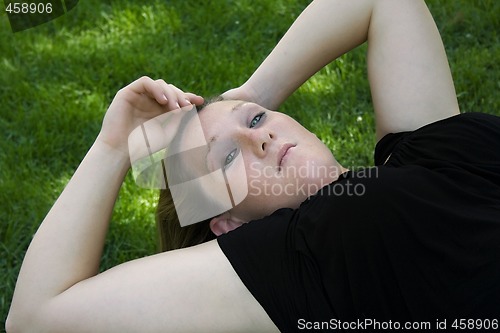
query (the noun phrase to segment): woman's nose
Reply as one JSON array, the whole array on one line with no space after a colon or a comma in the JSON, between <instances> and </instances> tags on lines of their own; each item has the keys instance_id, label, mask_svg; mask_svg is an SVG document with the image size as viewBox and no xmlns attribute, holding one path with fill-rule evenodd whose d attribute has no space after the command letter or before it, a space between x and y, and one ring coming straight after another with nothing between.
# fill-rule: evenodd
<instances>
[{"instance_id":1,"label":"woman's nose","mask_svg":"<svg viewBox=\"0 0 500 333\"><path fill-rule=\"evenodd\" d=\"M242 132L242 138L243 144L247 145L254 153L256 155L260 157L265 157L268 151L269 146L272 141L276 136L268 129L264 128L253 129L247 128Z\"/></svg>"}]
</instances>

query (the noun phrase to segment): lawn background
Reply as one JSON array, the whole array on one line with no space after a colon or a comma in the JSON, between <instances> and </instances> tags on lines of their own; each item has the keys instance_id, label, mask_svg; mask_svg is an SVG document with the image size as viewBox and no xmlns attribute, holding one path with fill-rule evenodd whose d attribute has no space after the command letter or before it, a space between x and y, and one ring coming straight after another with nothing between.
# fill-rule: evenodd
<instances>
[{"instance_id":1,"label":"lawn background","mask_svg":"<svg viewBox=\"0 0 500 333\"><path fill-rule=\"evenodd\" d=\"M52 22L22 32L12 33L3 6L0 20L0 318L3 329L18 271L31 237L91 145L99 129L104 112L117 90L142 75L165 79L186 90L210 97L242 83L260 63L309 1L302 0L152 1L108 1L87 0L80 2L74 10ZM366 47L362 46L321 71L295 93L280 109L295 117L311 130L316 132L333 151L339 161L349 167L372 165L372 152L375 144L373 118L364 60ZM500 0L429 0L428 4L436 20L446 46L462 112L479 111L500 115L498 108L499 72L499 33ZM156 252L154 213L157 192L136 187L129 175L121 191L105 247L101 266L103 270L125 261Z\"/></svg>"}]
</instances>

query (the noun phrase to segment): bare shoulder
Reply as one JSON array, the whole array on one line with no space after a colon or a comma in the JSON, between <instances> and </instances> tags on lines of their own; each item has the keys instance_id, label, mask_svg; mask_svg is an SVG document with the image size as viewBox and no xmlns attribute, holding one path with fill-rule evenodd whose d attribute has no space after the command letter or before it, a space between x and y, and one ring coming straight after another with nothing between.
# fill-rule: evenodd
<instances>
[{"instance_id":1,"label":"bare shoulder","mask_svg":"<svg viewBox=\"0 0 500 333\"><path fill-rule=\"evenodd\" d=\"M278 330L270 318L241 281L219 246L216 240L193 247L159 254L139 259L122 264L75 285L49 302L42 313L40 324L52 332L180 332L277 332Z\"/></svg>"}]
</instances>

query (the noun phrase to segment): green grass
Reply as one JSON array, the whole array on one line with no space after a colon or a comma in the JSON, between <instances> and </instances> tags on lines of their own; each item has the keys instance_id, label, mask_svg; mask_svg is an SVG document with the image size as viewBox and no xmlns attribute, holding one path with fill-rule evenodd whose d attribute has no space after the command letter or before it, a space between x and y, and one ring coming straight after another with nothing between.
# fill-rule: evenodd
<instances>
[{"instance_id":1,"label":"green grass","mask_svg":"<svg viewBox=\"0 0 500 333\"><path fill-rule=\"evenodd\" d=\"M109 1L84 0L70 13L56 20L29 30L13 34L10 30L5 12L0 15L0 221L0 319L4 322L21 262L33 234L94 140L107 106L118 89L142 75L165 79L184 89L208 96L217 94L242 83L260 63L309 1L302 0L152 1ZM365 47L361 47L325 68L295 93L284 105L282 110L294 116L326 142L343 164L349 166L371 165L375 141L373 118L364 60ZM431 0L429 4L442 34L447 50L462 111L480 111L500 115L497 93L500 87L498 71L500 2L495 0ZM138 189L129 176L123 187L113 218L102 261L102 269L155 252L156 247L154 220L155 191Z\"/></svg>"}]
</instances>

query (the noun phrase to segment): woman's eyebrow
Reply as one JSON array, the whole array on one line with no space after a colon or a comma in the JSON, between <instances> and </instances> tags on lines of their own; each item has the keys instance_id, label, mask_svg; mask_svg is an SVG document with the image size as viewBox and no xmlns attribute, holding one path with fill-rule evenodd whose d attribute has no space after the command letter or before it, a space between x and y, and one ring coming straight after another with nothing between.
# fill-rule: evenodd
<instances>
[{"instance_id":1,"label":"woman's eyebrow","mask_svg":"<svg viewBox=\"0 0 500 333\"><path fill-rule=\"evenodd\" d=\"M215 137L211 137L207 144L207 148L205 156L205 165L208 170L210 170L210 168L208 164L208 156L211 150L213 142L216 141L216 137L214 136Z\"/></svg>"},{"instance_id":2,"label":"woman's eyebrow","mask_svg":"<svg viewBox=\"0 0 500 333\"><path fill-rule=\"evenodd\" d=\"M212 149L213 143L214 145L218 138L218 135L214 135L216 136L212 136L208 141L207 146L207 152L205 156L205 162L207 169L211 170L210 169L208 165L208 155ZM241 108L243 105L248 103L247 101L243 101L239 103L232 107L230 114L232 114L236 111L239 111L243 109Z\"/></svg>"},{"instance_id":3,"label":"woman's eyebrow","mask_svg":"<svg viewBox=\"0 0 500 333\"><path fill-rule=\"evenodd\" d=\"M237 104L232 108L231 113L232 113L237 110L241 110L241 106L243 106L245 104L250 103L246 101L243 101Z\"/></svg>"},{"instance_id":4,"label":"woman's eyebrow","mask_svg":"<svg viewBox=\"0 0 500 333\"><path fill-rule=\"evenodd\" d=\"M218 137L218 135L214 135L209 139L207 145L208 145L207 156L210 151L212 147L213 144L217 141ZM243 101L233 106L230 112L230 114L234 113L235 111L239 111L241 110L241 106L248 103L247 101Z\"/></svg>"}]
</instances>

